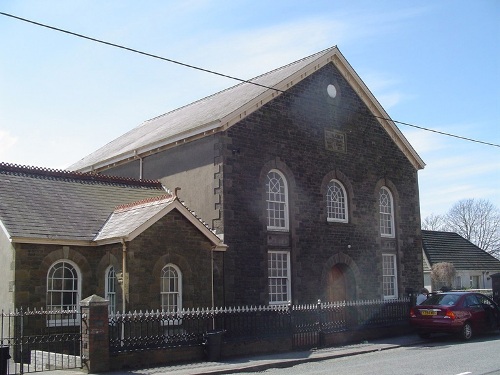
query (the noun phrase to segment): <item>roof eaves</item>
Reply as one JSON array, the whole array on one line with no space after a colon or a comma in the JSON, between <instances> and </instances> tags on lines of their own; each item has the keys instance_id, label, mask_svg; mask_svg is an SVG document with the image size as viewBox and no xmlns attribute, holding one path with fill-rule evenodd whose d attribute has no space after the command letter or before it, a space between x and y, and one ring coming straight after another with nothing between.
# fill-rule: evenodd
<instances>
[{"instance_id":1,"label":"roof eaves","mask_svg":"<svg viewBox=\"0 0 500 375\"><path fill-rule=\"evenodd\" d=\"M113 167L115 167L133 160L137 160L189 141L217 132L220 129L220 120L205 124L204 124L194 129L190 129L189 131L176 134L175 136L162 139L144 146L139 147L132 151L128 151L100 161L77 170L84 172L96 172Z\"/></svg>"},{"instance_id":2,"label":"roof eaves","mask_svg":"<svg viewBox=\"0 0 500 375\"><path fill-rule=\"evenodd\" d=\"M7 229L4 225L1 219L0 220L0 228L4 233L9 241L12 242L12 238Z\"/></svg>"},{"instance_id":3,"label":"roof eaves","mask_svg":"<svg viewBox=\"0 0 500 375\"><path fill-rule=\"evenodd\" d=\"M227 245L223 243L221 239L217 236L213 230L209 228L207 224L200 219L194 212L190 210L177 198L174 202L178 210L196 227L211 241L214 246L215 251L227 251Z\"/></svg>"},{"instance_id":4,"label":"roof eaves","mask_svg":"<svg viewBox=\"0 0 500 375\"><path fill-rule=\"evenodd\" d=\"M11 237L11 243L39 244L48 245L53 245L76 246L95 246L94 242L90 240L82 240L67 238L58 238L36 237L19 237Z\"/></svg>"}]
</instances>

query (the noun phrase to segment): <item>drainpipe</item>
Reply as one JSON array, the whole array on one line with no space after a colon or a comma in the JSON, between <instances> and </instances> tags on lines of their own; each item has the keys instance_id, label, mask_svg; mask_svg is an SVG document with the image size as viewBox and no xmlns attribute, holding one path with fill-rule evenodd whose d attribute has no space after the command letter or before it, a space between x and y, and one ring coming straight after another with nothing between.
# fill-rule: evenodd
<instances>
[{"instance_id":1,"label":"drainpipe","mask_svg":"<svg viewBox=\"0 0 500 375\"><path fill-rule=\"evenodd\" d=\"M125 313L126 311L126 297L128 294L128 284L127 263L127 246L125 241L123 237L121 240L122 246L122 271L123 275L122 290L122 312Z\"/></svg>"},{"instance_id":2,"label":"drainpipe","mask_svg":"<svg viewBox=\"0 0 500 375\"><path fill-rule=\"evenodd\" d=\"M215 306L213 305L215 304L214 299L214 252L215 246L213 246L211 250L211 291L212 307L212 311L213 311ZM215 330L215 315L213 315L214 317L212 320L212 330Z\"/></svg>"},{"instance_id":3,"label":"drainpipe","mask_svg":"<svg viewBox=\"0 0 500 375\"><path fill-rule=\"evenodd\" d=\"M138 155L139 159L139 179L142 180L143 178L143 158L139 156Z\"/></svg>"}]
</instances>

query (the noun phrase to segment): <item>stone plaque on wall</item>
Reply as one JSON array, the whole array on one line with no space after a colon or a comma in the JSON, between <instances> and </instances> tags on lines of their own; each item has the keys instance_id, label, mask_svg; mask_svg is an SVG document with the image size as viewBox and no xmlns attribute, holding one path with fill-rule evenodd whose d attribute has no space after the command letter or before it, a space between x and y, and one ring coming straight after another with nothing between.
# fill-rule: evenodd
<instances>
[{"instance_id":1,"label":"stone plaque on wall","mask_svg":"<svg viewBox=\"0 0 500 375\"><path fill-rule=\"evenodd\" d=\"M325 130L325 147L327 150L346 153L346 133L335 130Z\"/></svg>"},{"instance_id":2,"label":"stone plaque on wall","mask_svg":"<svg viewBox=\"0 0 500 375\"><path fill-rule=\"evenodd\" d=\"M287 233L268 233L267 242L268 245L270 246L285 247L289 246L289 234Z\"/></svg>"},{"instance_id":3,"label":"stone plaque on wall","mask_svg":"<svg viewBox=\"0 0 500 375\"><path fill-rule=\"evenodd\" d=\"M382 239L381 241L382 249L385 250L396 250L396 243L395 239Z\"/></svg>"}]
</instances>

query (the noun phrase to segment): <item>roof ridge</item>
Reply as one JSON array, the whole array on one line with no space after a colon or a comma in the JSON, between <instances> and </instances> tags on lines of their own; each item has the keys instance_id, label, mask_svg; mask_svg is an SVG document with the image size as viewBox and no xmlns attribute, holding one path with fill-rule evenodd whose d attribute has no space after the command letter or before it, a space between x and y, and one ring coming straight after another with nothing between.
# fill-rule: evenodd
<instances>
[{"instance_id":1,"label":"roof ridge","mask_svg":"<svg viewBox=\"0 0 500 375\"><path fill-rule=\"evenodd\" d=\"M140 180L131 178L107 175L88 172L82 172L72 171L42 167L22 165L2 162L0 162L0 173L5 172L13 174L21 174L46 177L71 179L94 182L99 182L117 184L124 184L132 186L136 186L156 188L162 188L162 183L158 180Z\"/></svg>"},{"instance_id":2,"label":"roof ridge","mask_svg":"<svg viewBox=\"0 0 500 375\"><path fill-rule=\"evenodd\" d=\"M128 203L116 206L114 212L121 211L134 207L135 207L149 203L157 202L164 200L175 198L175 196L171 194L164 194L159 196L146 198L144 199Z\"/></svg>"},{"instance_id":3,"label":"roof ridge","mask_svg":"<svg viewBox=\"0 0 500 375\"><path fill-rule=\"evenodd\" d=\"M137 127L140 127L152 121L196 104L214 97L222 93L233 89L236 87L246 84L254 84L256 80L274 73L278 71L291 66L299 63L305 60L324 54L329 51L337 48L336 44L335 46L330 47L323 50L302 58L269 71L256 76L247 80L241 81L238 83L225 89L221 90L217 92L194 101L183 106L179 107L167 112L144 121ZM273 89L270 86L269 89Z\"/></svg>"}]
</instances>

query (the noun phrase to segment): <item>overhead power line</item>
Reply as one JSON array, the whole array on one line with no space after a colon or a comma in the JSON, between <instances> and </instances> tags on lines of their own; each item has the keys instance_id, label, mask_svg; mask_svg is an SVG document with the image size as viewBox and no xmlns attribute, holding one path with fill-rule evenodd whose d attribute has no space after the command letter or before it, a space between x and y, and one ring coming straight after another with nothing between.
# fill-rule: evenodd
<instances>
[{"instance_id":1,"label":"overhead power line","mask_svg":"<svg viewBox=\"0 0 500 375\"><path fill-rule=\"evenodd\" d=\"M241 83L246 83L272 90L282 93L286 93L286 91L264 85L254 82L218 72L182 62L172 59L149 53L114 43L91 37L82 34L59 28L6 13L4 12L0 12L1 15L46 28L102 44L157 59L207 73L238 81ZM416 125L379 116L372 115L376 118L419 129L439 134L464 140L500 148L500 145L453 134L431 129Z\"/></svg>"},{"instance_id":2,"label":"overhead power line","mask_svg":"<svg viewBox=\"0 0 500 375\"><path fill-rule=\"evenodd\" d=\"M432 132L443 135L460 139L478 143L482 144L496 147L500 147L500 145L483 141L477 140L470 138L453 134L440 131L408 123L400 121L388 119L381 117L373 115L375 117L380 119L392 121L392 122L403 125L427 131Z\"/></svg>"},{"instance_id":3,"label":"overhead power line","mask_svg":"<svg viewBox=\"0 0 500 375\"><path fill-rule=\"evenodd\" d=\"M165 61L193 69L216 75L245 83L250 83L264 88L268 88L270 87L253 82L210 70L171 59L160 56L135 49L121 45L109 42L74 32L59 28L37 22L6 13L0 11L0 15L10 17L22 21L46 28L64 33L98 43L121 49L153 58ZM282 93L282 90L273 89Z\"/></svg>"}]
</instances>

